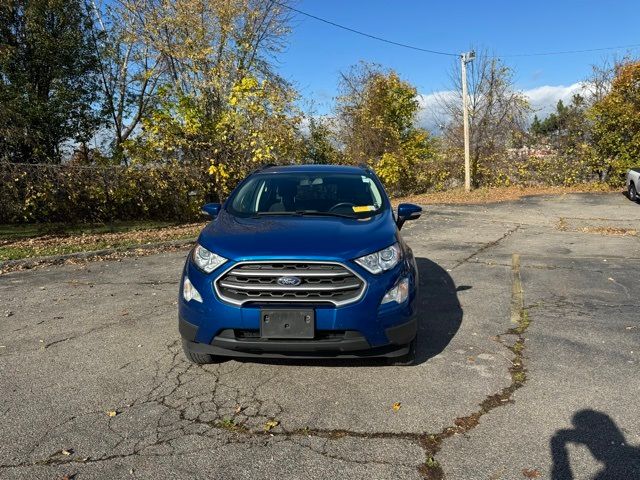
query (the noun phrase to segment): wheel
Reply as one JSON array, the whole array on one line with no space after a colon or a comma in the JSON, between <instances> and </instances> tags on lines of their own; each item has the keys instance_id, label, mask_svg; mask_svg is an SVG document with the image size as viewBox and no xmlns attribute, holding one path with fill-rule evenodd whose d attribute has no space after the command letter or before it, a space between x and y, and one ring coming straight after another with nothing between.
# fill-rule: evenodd
<instances>
[{"instance_id":1,"label":"wheel","mask_svg":"<svg viewBox=\"0 0 640 480\"><path fill-rule=\"evenodd\" d=\"M186 345L183 342L183 351L186 358L191 362L197 364L209 364L216 363L216 357L210 354L194 352L188 349Z\"/></svg>"},{"instance_id":2,"label":"wheel","mask_svg":"<svg viewBox=\"0 0 640 480\"><path fill-rule=\"evenodd\" d=\"M638 200L638 195L635 186L633 182L629 182L628 192L628 196L630 200L634 202Z\"/></svg>"},{"instance_id":3,"label":"wheel","mask_svg":"<svg viewBox=\"0 0 640 480\"><path fill-rule=\"evenodd\" d=\"M412 341L408 345L409 349L407 353L399 357L393 357L389 359L389 364L393 366L410 366L414 364L416 355L417 339L417 334Z\"/></svg>"}]
</instances>

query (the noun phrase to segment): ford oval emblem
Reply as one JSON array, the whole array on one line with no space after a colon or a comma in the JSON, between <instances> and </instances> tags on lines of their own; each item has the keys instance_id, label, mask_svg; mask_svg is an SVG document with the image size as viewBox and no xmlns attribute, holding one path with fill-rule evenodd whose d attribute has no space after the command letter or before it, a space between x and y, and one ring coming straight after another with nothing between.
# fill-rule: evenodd
<instances>
[{"instance_id":1,"label":"ford oval emblem","mask_svg":"<svg viewBox=\"0 0 640 480\"><path fill-rule=\"evenodd\" d=\"M301 284L302 282L300 278L293 276L282 276L284 277L279 277L276 281L277 284L281 286L286 286L295 287Z\"/></svg>"}]
</instances>

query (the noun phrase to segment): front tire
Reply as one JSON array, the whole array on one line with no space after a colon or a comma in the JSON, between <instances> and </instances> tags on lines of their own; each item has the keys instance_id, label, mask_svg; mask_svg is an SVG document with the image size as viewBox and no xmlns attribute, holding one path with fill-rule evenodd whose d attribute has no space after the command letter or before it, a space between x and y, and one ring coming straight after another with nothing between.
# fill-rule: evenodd
<instances>
[{"instance_id":1,"label":"front tire","mask_svg":"<svg viewBox=\"0 0 640 480\"><path fill-rule=\"evenodd\" d=\"M201 365L208 364L216 363L216 357L210 354L194 352L188 349L184 342L182 346L184 354L188 361L192 363Z\"/></svg>"},{"instance_id":2,"label":"front tire","mask_svg":"<svg viewBox=\"0 0 640 480\"><path fill-rule=\"evenodd\" d=\"M629 182L628 192L628 196L631 201L636 202L637 202L638 198L638 194L635 186L633 182Z\"/></svg>"}]
</instances>

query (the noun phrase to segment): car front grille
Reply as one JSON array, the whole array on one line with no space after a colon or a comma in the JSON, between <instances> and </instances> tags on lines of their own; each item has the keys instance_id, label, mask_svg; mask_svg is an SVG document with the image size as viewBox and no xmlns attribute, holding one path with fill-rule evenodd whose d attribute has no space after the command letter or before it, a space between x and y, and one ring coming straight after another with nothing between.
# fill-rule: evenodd
<instances>
[{"instance_id":1,"label":"car front grille","mask_svg":"<svg viewBox=\"0 0 640 480\"><path fill-rule=\"evenodd\" d=\"M360 299L366 287L366 282L356 273L343 264L332 262L289 261L273 261L269 262L242 262L235 265L215 280L214 285L216 292L221 299L238 306L248 302L278 302L282 303L299 302L340 306L355 302ZM288 285L277 282L284 277L294 278L293 282L300 284Z\"/></svg>"}]
</instances>

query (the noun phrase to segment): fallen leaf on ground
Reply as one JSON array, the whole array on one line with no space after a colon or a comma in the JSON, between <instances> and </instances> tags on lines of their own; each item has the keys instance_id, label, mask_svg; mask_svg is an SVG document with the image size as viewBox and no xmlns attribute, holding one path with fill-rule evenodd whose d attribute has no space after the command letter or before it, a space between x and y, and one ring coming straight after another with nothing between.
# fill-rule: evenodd
<instances>
[{"instance_id":1,"label":"fallen leaf on ground","mask_svg":"<svg viewBox=\"0 0 640 480\"><path fill-rule=\"evenodd\" d=\"M264 431L269 431L275 427L279 425L279 421L275 420L268 420L264 425Z\"/></svg>"},{"instance_id":2,"label":"fallen leaf on ground","mask_svg":"<svg viewBox=\"0 0 640 480\"><path fill-rule=\"evenodd\" d=\"M235 409L235 413L237 414L241 412L242 410L242 408L239 404Z\"/></svg>"},{"instance_id":3,"label":"fallen leaf on ground","mask_svg":"<svg viewBox=\"0 0 640 480\"><path fill-rule=\"evenodd\" d=\"M72 454L73 453L73 449L64 449L61 451L62 455L68 456Z\"/></svg>"},{"instance_id":4,"label":"fallen leaf on ground","mask_svg":"<svg viewBox=\"0 0 640 480\"><path fill-rule=\"evenodd\" d=\"M107 415L110 417L115 417L118 413L118 412L114 410L109 410L111 411L107 411Z\"/></svg>"},{"instance_id":5,"label":"fallen leaf on ground","mask_svg":"<svg viewBox=\"0 0 640 480\"><path fill-rule=\"evenodd\" d=\"M540 471L536 469L526 469L526 468L522 470L522 474L527 478L539 478L541 475Z\"/></svg>"},{"instance_id":6,"label":"fallen leaf on ground","mask_svg":"<svg viewBox=\"0 0 640 480\"><path fill-rule=\"evenodd\" d=\"M401 402L394 402L392 406L393 411L397 411L396 412L401 408Z\"/></svg>"}]
</instances>

